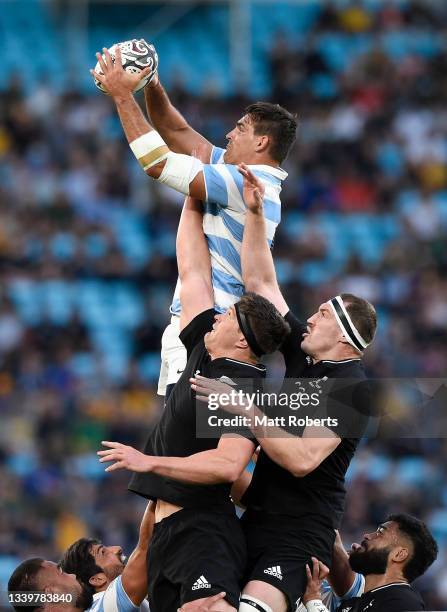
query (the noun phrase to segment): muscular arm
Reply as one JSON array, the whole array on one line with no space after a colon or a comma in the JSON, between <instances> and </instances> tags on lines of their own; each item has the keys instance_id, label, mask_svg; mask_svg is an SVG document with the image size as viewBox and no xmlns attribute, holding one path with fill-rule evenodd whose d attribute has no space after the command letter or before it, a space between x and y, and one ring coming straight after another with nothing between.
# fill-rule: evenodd
<instances>
[{"instance_id":1,"label":"muscular arm","mask_svg":"<svg viewBox=\"0 0 447 612\"><path fill-rule=\"evenodd\" d=\"M132 94L129 94L123 96L114 98L119 117L128 142L131 143L141 136L150 132L154 131L152 127L147 121ZM199 172L191 182L189 188L189 192L191 196L200 200L206 200L206 195L205 182L203 172ZM146 169L146 174L157 180L162 173L166 163L166 159Z\"/></svg>"},{"instance_id":2,"label":"muscular arm","mask_svg":"<svg viewBox=\"0 0 447 612\"><path fill-rule=\"evenodd\" d=\"M147 570L147 553L153 530L154 522L155 506L155 502L149 502L147 506L140 526L139 539L136 547L130 556L122 574L122 584L125 591L131 600L136 606L140 605L146 596L148 587L147 580L148 573Z\"/></svg>"},{"instance_id":3,"label":"muscular arm","mask_svg":"<svg viewBox=\"0 0 447 612\"><path fill-rule=\"evenodd\" d=\"M276 463L291 473L294 477L303 477L315 470L337 447L342 440L326 427L306 427L302 437L295 437L279 427L268 427L267 436L263 426L252 425L251 429L265 453ZM252 418L252 423L257 423L264 414L255 407L253 416L259 419Z\"/></svg>"},{"instance_id":4,"label":"muscular arm","mask_svg":"<svg viewBox=\"0 0 447 612\"><path fill-rule=\"evenodd\" d=\"M349 564L349 556L343 545L339 532L337 530L333 551L332 563L328 578L327 578L335 594L340 597L343 597L352 587L356 578L356 573L351 568Z\"/></svg>"},{"instance_id":5,"label":"muscular arm","mask_svg":"<svg viewBox=\"0 0 447 612\"><path fill-rule=\"evenodd\" d=\"M145 98L146 108L151 121L155 128L160 134L172 151L185 154L190 155L193 150L199 146L203 146L207 154L207 162L210 160L212 145L209 141L193 129L177 109L172 104L166 92L160 82L157 75L153 80L145 89Z\"/></svg>"},{"instance_id":6,"label":"muscular arm","mask_svg":"<svg viewBox=\"0 0 447 612\"><path fill-rule=\"evenodd\" d=\"M245 165L238 168L244 178L244 200L247 206L246 218L241 253L242 275L246 290L258 293L273 303L283 316L289 311L278 284L271 251L266 240L266 225L263 212L262 193L262 184ZM258 190L259 197L255 196Z\"/></svg>"},{"instance_id":7,"label":"muscular arm","mask_svg":"<svg viewBox=\"0 0 447 612\"><path fill-rule=\"evenodd\" d=\"M194 484L215 484L225 482L233 482L237 480L247 465L254 450L254 445L251 441L241 437L222 437L217 448L192 455L188 457L150 457L150 471L162 476Z\"/></svg>"},{"instance_id":8,"label":"muscular arm","mask_svg":"<svg viewBox=\"0 0 447 612\"><path fill-rule=\"evenodd\" d=\"M112 97L117 109L118 114L127 139L136 157L148 175L170 185L182 193L204 200L206 197L205 180L199 164L193 162L192 156L178 154L171 151L169 147L147 121L133 96L133 90L141 78L148 74L148 68L144 70L138 75L130 74L124 71L121 59L121 52L118 46L114 63L108 50L104 48L104 57L97 53L102 74L92 71L92 75L99 80ZM206 143L196 141L196 146L209 147ZM166 167L167 160L171 160L171 168ZM167 168L166 176L163 172ZM149 142L147 137L150 133Z\"/></svg>"},{"instance_id":9,"label":"muscular arm","mask_svg":"<svg viewBox=\"0 0 447 612\"><path fill-rule=\"evenodd\" d=\"M255 447L253 442L241 436L233 437L227 437L223 436L220 440L217 448L199 453L186 457L167 457L150 456L142 453L131 447L115 442L104 441L102 445L110 448L96 453L101 457L100 462L115 462L106 469L107 472L123 469L139 472L152 472L168 478L192 484L208 485L236 481L247 465L253 453Z\"/></svg>"},{"instance_id":10,"label":"muscular arm","mask_svg":"<svg viewBox=\"0 0 447 612\"><path fill-rule=\"evenodd\" d=\"M228 399L231 388L227 383L206 378L197 373L194 377L190 378L191 386L200 401L208 401L211 394L219 401L219 396L226 399L221 405L226 412L246 417L247 425L266 454L276 463L291 473L294 477L304 477L318 467L337 447L341 442L341 438L324 424L322 419L320 423L305 428L302 437L294 436L286 430L286 417L282 417L283 421L277 421L273 423L265 421L266 415L246 397L236 397L229 403Z\"/></svg>"},{"instance_id":11,"label":"muscular arm","mask_svg":"<svg viewBox=\"0 0 447 612\"><path fill-rule=\"evenodd\" d=\"M184 329L193 318L203 311L213 307L214 299L211 276L211 263L209 251L203 229L203 212L201 202L190 197L186 197L184 204L177 234L176 248L178 271L181 284L180 299L182 307L180 319L180 330ZM207 154L202 147L194 151L195 155L203 160L203 156Z\"/></svg>"}]
</instances>

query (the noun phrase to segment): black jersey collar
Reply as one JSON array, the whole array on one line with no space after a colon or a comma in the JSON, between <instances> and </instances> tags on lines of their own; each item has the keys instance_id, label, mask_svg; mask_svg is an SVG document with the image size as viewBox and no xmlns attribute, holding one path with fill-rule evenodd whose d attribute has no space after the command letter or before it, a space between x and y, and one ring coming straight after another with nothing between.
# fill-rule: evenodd
<instances>
[{"instance_id":1,"label":"black jersey collar","mask_svg":"<svg viewBox=\"0 0 447 612\"><path fill-rule=\"evenodd\" d=\"M413 590L410 584L406 582L394 582L396 583L392 583L371 589L368 593L371 593L394 586L404 586L408 587Z\"/></svg>"},{"instance_id":2,"label":"black jersey collar","mask_svg":"<svg viewBox=\"0 0 447 612\"><path fill-rule=\"evenodd\" d=\"M210 369L214 374L215 368L218 372L218 376L225 375L232 376L235 378L260 378L266 376L266 367L262 364L258 363L256 364L252 364L233 359L231 358L221 357L212 360L209 365Z\"/></svg>"},{"instance_id":3,"label":"black jersey collar","mask_svg":"<svg viewBox=\"0 0 447 612\"><path fill-rule=\"evenodd\" d=\"M314 364L311 357L308 355L306 359L308 366L312 366L316 367L320 364L326 364L331 366L342 365L347 363L356 362L362 362L362 358L352 358L341 360L321 360L317 362Z\"/></svg>"},{"instance_id":4,"label":"black jersey collar","mask_svg":"<svg viewBox=\"0 0 447 612\"><path fill-rule=\"evenodd\" d=\"M331 364L335 364L335 365L339 364L343 364L353 362L358 362L362 360L359 358L348 358L350 359L340 360L321 360L322 363Z\"/></svg>"}]
</instances>

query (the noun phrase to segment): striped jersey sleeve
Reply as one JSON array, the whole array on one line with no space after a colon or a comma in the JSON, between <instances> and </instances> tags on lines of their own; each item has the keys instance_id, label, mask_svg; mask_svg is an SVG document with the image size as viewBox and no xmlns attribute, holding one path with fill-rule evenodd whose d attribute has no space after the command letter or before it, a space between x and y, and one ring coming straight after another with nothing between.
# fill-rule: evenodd
<instances>
[{"instance_id":1,"label":"striped jersey sleeve","mask_svg":"<svg viewBox=\"0 0 447 612\"><path fill-rule=\"evenodd\" d=\"M330 612L336 612L342 602L355 597L360 597L364 591L365 581L364 576L360 574L356 574L355 578L351 587L342 597L337 596L333 591L330 585L327 581L323 582L321 591L322 601L328 610ZM306 612L306 607L301 602L297 607L295 612Z\"/></svg>"},{"instance_id":2,"label":"striped jersey sleeve","mask_svg":"<svg viewBox=\"0 0 447 612\"><path fill-rule=\"evenodd\" d=\"M219 147L213 146L212 150L211 155L210 163L213 164L224 163L224 159L225 149Z\"/></svg>"},{"instance_id":3,"label":"striped jersey sleeve","mask_svg":"<svg viewBox=\"0 0 447 612\"><path fill-rule=\"evenodd\" d=\"M150 612L148 603L145 601L139 607L133 604L123 587L121 576L119 576L113 580L105 591L97 594L94 597L94 604L85 612Z\"/></svg>"},{"instance_id":4,"label":"striped jersey sleeve","mask_svg":"<svg viewBox=\"0 0 447 612\"><path fill-rule=\"evenodd\" d=\"M337 596L333 591L328 583L325 584L325 588L322 592L322 598L323 602L329 610L331 612L336 612L342 602L353 597L359 597L364 593L365 580L364 576L360 574L356 574L355 578L351 587L342 597Z\"/></svg>"},{"instance_id":5,"label":"striped jersey sleeve","mask_svg":"<svg viewBox=\"0 0 447 612\"><path fill-rule=\"evenodd\" d=\"M216 310L223 312L240 298L244 292L240 255L241 251L246 210L243 198L243 179L235 165L224 163L225 150L214 147L211 154L211 163L204 165L203 169L206 191L206 199L204 206L203 228L211 255L212 277ZM271 247L276 230L281 218L281 205L280 196L282 181L288 176L283 170L265 165L259 166L249 166L254 173L263 183L265 188L264 211L266 222L266 239ZM180 314L179 286L177 285L173 303L171 307L171 313Z\"/></svg>"}]
</instances>

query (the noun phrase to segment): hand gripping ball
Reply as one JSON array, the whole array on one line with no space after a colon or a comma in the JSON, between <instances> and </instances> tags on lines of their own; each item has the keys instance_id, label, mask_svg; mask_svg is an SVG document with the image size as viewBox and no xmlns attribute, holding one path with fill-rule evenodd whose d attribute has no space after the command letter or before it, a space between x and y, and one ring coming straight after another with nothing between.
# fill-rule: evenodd
<instances>
[{"instance_id":1,"label":"hand gripping ball","mask_svg":"<svg viewBox=\"0 0 447 612\"><path fill-rule=\"evenodd\" d=\"M153 45L148 43L143 39L131 39L133 40L118 43L109 48L109 52L114 62L115 58L115 51L118 44L120 48L123 68L126 72L133 73L140 73L144 68L151 67L150 73L138 83L134 90L135 93L145 87L152 79L157 72L158 64L158 55ZM104 93L108 93L102 84L95 78L94 81L96 86ZM95 71L99 74L103 74L98 61L95 67Z\"/></svg>"}]
</instances>

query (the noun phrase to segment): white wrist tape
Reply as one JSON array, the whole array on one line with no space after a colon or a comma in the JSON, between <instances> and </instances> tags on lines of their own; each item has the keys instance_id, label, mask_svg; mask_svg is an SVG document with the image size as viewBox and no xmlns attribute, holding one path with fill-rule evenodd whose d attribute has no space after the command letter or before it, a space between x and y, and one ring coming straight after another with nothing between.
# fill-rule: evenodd
<instances>
[{"instance_id":1,"label":"white wrist tape","mask_svg":"<svg viewBox=\"0 0 447 612\"><path fill-rule=\"evenodd\" d=\"M145 171L160 162L167 158L167 157L170 152L169 148L161 137L157 131L151 131L139 137L130 143L130 147L138 161Z\"/></svg>"},{"instance_id":2,"label":"white wrist tape","mask_svg":"<svg viewBox=\"0 0 447 612\"><path fill-rule=\"evenodd\" d=\"M203 168L203 163L194 157L189 156L172 152L161 137L156 131L151 131L139 137L130 143L130 147L135 156L142 167L145 171L162 161L167 160L161 174L157 180L161 183L165 184L185 195L189 195L189 186L196 176Z\"/></svg>"},{"instance_id":3,"label":"white wrist tape","mask_svg":"<svg viewBox=\"0 0 447 612\"><path fill-rule=\"evenodd\" d=\"M159 182L167 185L186 196L189 195L189 185L203 168L203 163L196 158L187 155L170 152L166 158L166 162L162 172L158 179Z\"/></svg>"},{"instance_id":4,"label":"white wrist tape","mask_svg":"<svg viewBox=\"0 0 447 612\"><path fill-rule=\"evenodd\" d=\"M329 612L328 608L325 606L321 600L310 600L310 601L305 604L305 605L307 612Z\"/></svg>"}]
</instances>

